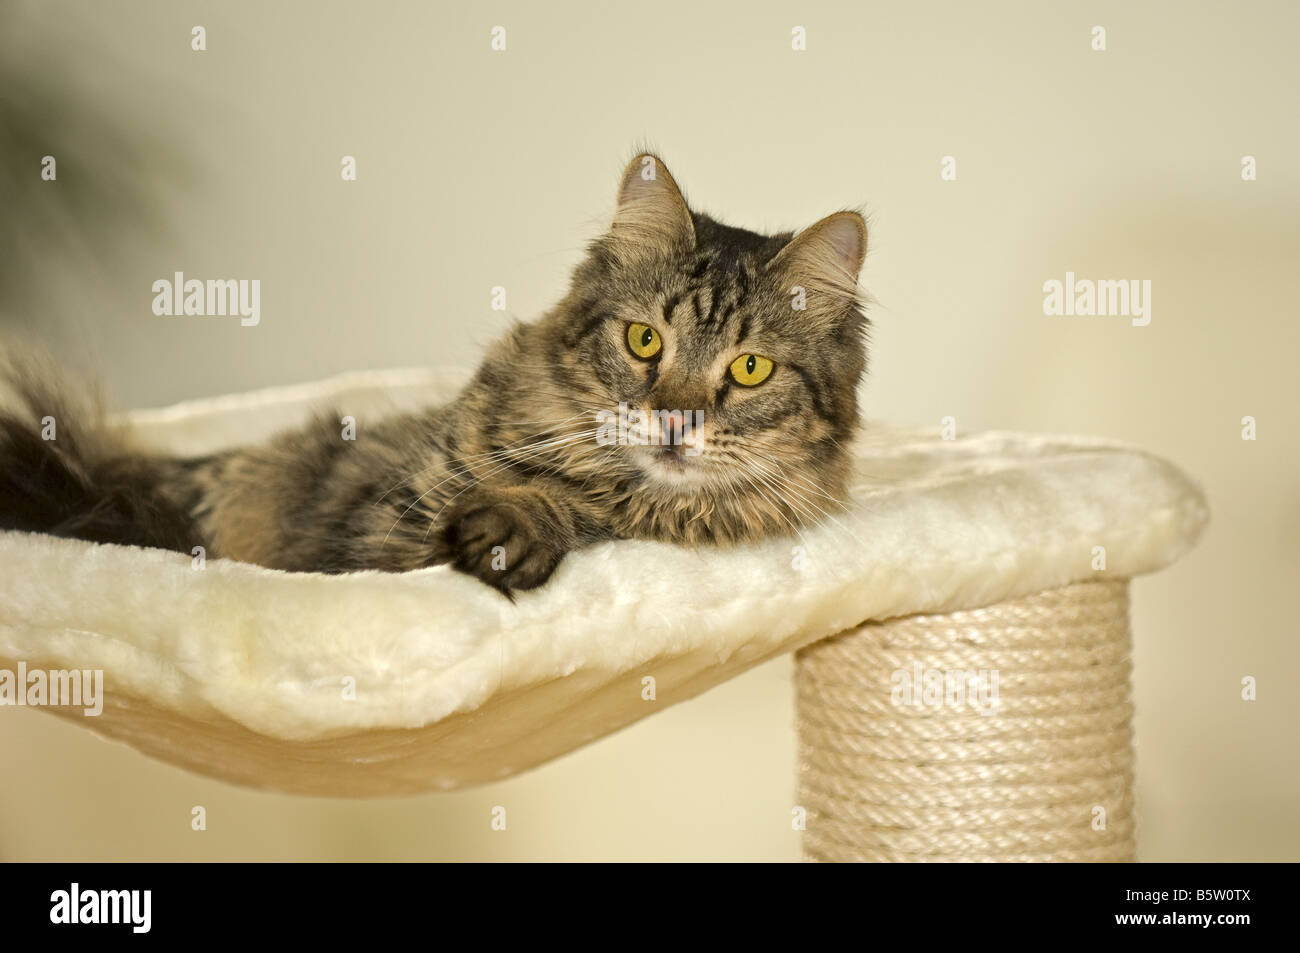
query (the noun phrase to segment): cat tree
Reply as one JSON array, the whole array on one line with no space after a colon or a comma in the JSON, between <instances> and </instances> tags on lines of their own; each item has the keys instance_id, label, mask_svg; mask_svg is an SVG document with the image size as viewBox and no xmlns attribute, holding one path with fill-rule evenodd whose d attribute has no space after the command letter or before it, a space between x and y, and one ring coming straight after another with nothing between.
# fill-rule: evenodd
<instances>
[{"instance_id":1,"label":"cat tree","mask_svg":"<svg viewBox=\"0 0 1300 953\"><path fill-rule=\"evenodd\" d=\"M102 716L52 710L157 758L228 781L291 792L359 796L447 789L511 776L695 695L781 653L797 652L799 791L795 810L811 860L1130 860L1135 854L1127 580L1170 564L1193 544L1208 516L1200 491L1174 467L1145 453L1095 440L993 433L955 439L870 428L860 447L853 507L797 539L700 554L648 541L608 543L567 557L551 583L511 604L480 583L441 567L409 574L292 575L222 560L0 532L0 668L101 669L108 689ZM420 372L373 373L136 413L126 419L145 443L183 453L201 453L260 439L325 404L355 418L359 429L389 410L414 408L455 390L456 374Z\"/></svg>"}]
</instances>

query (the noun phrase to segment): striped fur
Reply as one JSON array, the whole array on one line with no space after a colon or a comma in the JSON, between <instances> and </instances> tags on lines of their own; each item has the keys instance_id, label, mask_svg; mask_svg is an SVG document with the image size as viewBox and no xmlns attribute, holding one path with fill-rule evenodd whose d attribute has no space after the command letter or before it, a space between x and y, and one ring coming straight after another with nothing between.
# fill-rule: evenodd
<instances>
[{"instance_id":1,"label":"striped fur","mask_svg":"<svg viewBox=\"0 0 1300 953\"><path fill-rule=\"evenodd\" d=\"M133 452L83 415L85 439L40 441L32 427L53 399L44 380L15 381L26 397L18 412L0 420L0 527L179 549L203 544L209 553L288 570L339 572L367 569L402 571L446 562L507 593L543 584L567 552L605 538L647 538L687 544L730 545L786 533L821 518L842 502L849 469L848 445L858 424L856 389L866 364L866 322L855 288L867 236L857 213L837 213L801 233L767 236L727 226L690 209L661 161L648 155L635 159L624 174L613 224L590 248L562 301L536 322L516 325L492 347L471 383L449 405L357 427L356 440L342 440L336 414L265 443L196 461L160 460ZM640 409L703 412L698 457L672 448L601 445L596 438L596 413L616 410L620 402ZM732 360L748 352L773 360L772 376L754 388L742 387L727 375ZM632 321L654 327L664 344L653 360L641 360L628 349L627 328Z\"/></svg>"}]
</instances>

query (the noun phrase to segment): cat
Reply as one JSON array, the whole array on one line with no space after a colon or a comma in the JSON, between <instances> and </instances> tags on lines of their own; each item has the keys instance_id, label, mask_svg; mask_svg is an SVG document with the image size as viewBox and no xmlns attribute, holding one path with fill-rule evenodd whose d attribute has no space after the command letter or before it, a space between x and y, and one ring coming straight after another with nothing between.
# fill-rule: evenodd
<instances>
[{"instance_id":1,"label":"cat","mask_svg":"<svg viewBox=\"0 0 1300 953\"><path fill-rule=\"evenodd\" d=\"M661 158L648 153L634 157L621 178L612 225L588 247L562 300L537 322L514 325L491 349L468 385L447 405L362 425L352 440L342 440L337 415L325 415L265 443L195 459L175 459L137 450L39 370L9 375L20 409L0 415L0 528L190 552L198 544L215 555L293 572L404 571L446 563L509 595L545 584L567 553L604 539L631 538L726 546L794 533L843 504L851 466L850 443L859 425L857 387L866 369L868 323L857 285L868 243L866 222L857 211L838 211L799 233L765 234L734 228L691 209ZM601 440L600 426L621 404L655 441ZM48 415L57 418L57 439L42 439L39 422Z\"/></svg>"}]
</instances>

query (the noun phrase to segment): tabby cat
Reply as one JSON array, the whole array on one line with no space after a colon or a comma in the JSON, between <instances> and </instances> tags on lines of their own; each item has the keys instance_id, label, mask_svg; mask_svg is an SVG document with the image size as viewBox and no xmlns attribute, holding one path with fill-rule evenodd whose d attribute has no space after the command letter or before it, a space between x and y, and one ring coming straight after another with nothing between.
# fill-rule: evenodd
<instances>
[{"instance_id":1,"label":"tabby cat","mask_svg":"<svg viewBox=\"0 0 1300 953\"><path fill-rule=\"evenodd\" d=\"M326 415L266 443L197 459L172 459L140 451L36 372L9 376L22 400L0 419L0 527L188 552L202 544L209 554L294 571L410 570L445 562L508 594L544 584L566 553L600 540L625 537L724 546L794 532L842 503L850 468L849 443L858 425L856 389L865 368L867 324L856 286L866 251L866 225L857 212L834 213L801 232L766 235L728 226L690 208L663 162L649 154L635 157L622 176L613 223L589 248L562 301L535 323L517 324L492 347L472 380L450 404L359 425L354 441L341 439L338 416ZM630 436L613 440L609 422L622 405ZM48 414L58 418L57 440L42 440L38 422Z\"/></svg>"}]
</instances>

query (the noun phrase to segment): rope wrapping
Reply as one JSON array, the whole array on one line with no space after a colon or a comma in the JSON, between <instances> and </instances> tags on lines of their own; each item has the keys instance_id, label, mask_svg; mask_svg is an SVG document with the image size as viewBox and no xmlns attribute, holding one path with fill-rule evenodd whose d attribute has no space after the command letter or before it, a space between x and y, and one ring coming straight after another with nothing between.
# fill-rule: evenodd
<instances>
[{"instance_id":1,"label":"rope wrapping","mask_svg":"<svg viewBox=\"0 0 1300 953\"><path fill-rule=\"evenodd\" d=\"M1133 861L1134 823L1130 629L1127 580L1108 580L1076 584L976 610L913 616L866 624L800 650L796 666L799 733L799 804L805 810L804 854L811 861Z\"/></svg>"}]
</instances>

